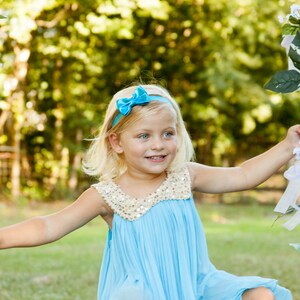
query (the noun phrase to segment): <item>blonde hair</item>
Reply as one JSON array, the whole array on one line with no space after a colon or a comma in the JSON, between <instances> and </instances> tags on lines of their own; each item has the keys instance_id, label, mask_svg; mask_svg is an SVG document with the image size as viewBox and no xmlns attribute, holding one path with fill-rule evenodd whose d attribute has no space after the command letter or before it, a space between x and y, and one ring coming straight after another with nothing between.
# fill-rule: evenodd
<instances>
[{"instance_id":1,"label":"blonde hair","mask_svg":"<svg viewBox=\"0 0 300 300\"><path fill-rule=\"evenodd\" d=\"M147 85L140 85L146 90L149 95L156 95L161 96L169 100L173 108L171 108L169 104L159 101L151 101L147 106L135 106L127 117L121 117L119 121L113 127L112 124L119 112L116 105L116 101L121 98L127 98L131 97L138 85L131 86L117 92L113 97L107 109L105 117L102 125L97 136L93 139L91 144L84 157L83 164L83 169L86 174L97 177L100 180L107 180L115 178L121 175L126 169L126 165L122 157L115 152L110 145L109 136L113 133L120 134L125 131L127 127L147 115L155 113L167 107L173 109L176 115L177 136L178 140L176 157L168 169L173 170L181 167L187 162L194 158L194 151L192 143L184 124L178 104L174 100L166 89L156 84L151 84Z\"/></svg>"}]
</instances>

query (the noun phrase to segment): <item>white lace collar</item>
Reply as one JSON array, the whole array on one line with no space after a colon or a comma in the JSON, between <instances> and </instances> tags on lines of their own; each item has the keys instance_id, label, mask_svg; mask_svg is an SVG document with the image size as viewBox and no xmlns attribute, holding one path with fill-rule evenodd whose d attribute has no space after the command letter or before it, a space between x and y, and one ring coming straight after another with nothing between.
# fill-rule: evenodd
<instances>
[{"instance_id":1,"label":"white lace collar","mask_svg":"<svg viewBox=\"0 0 300 300\"><path fill-rule=\"evenodd\" d=\"M160 202L166 200L184 200L190 198L191 194L191 186L189 173L186 167L175 171L169 172L166 178L158 188L157 190L144 198L135 198L131 197L124 192L122 190L117 184L112 181L105 181L92 185L102 196L104 200L112 209L116 213L125 219L132 221L137 219L144 215L151 207Z\"/></svg>"}]
</instances>

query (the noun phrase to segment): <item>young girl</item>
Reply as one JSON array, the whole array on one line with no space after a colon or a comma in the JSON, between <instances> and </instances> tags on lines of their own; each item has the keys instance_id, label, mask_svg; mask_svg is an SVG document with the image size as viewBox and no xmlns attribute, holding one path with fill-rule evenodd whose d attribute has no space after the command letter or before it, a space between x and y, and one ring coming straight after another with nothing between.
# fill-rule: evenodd
<instances>
[{"instance_id":1,"label":"young girl","mask_svg":"<svg viewBox=\"0 0 300 300\"><path fill-rule=\"evenodd\" d=\"M166 90L156 85L141 85L127 88L117 93L113 98L108 108L105 119L98 136L94 140L86 156L84 163L84 169L87 174L99 177L100 181L88 189L70 206L52 215L34 218L21 223L0 229L0 249L35 246L55 241L100 215L108 224L108 236L100 274L98 300L229 300L234 299L253 300L285 300L292 299L290 291L278 285L276 280L250 276L236 276L216 269L209 259L204 232L193 201L192 190L207 193L220 193L238 191L255 187L264 181L291 159L293 149L300 144L300 125L293 126L288 130L286 138L268 151L235 167L229 168L211 167L192 162L193 152L192 143L186 130L177 104Z\"/></svg>"}]
</instances>

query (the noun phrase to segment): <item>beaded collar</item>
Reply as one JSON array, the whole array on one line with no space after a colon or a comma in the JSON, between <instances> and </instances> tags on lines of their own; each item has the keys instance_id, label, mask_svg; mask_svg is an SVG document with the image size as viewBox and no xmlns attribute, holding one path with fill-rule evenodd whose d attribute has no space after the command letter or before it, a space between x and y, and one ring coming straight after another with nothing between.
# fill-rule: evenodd
<instances>
[{"instance_id":1,"label":"beaded collar","mask_svg":"<svg viewBox=\"0 0 300 300\"><path fill-rule=\"evenodd\" d=\"M116 213L123 218L132 221L136 220L142 216L152 207L159 202L167 200L185 200L190 198L191 194L191 186L189 173L187 167L185 167L179 170L169 172L166 178L156 191L143 198L135 198L131 197L122 191L120 187L114 182L112 180L100 182L92 185L102 196L104 200L112 209Z\"/></svg>"}]
</instances>

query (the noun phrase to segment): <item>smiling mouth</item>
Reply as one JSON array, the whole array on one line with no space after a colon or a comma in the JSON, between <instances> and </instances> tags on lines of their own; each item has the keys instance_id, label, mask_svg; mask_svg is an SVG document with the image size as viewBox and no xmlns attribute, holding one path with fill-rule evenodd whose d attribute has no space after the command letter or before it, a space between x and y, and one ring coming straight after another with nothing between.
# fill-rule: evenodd
<instances>
[{"instance_id":1,"label":"smiling mouth","mask_svg":"<svg viewBox=\"0 0 300 300\"><path fill-rule=\"evenodd\" d=\"M157 155L153 156L149 156L145 157L149 160L154 161L160 161L164 160L167 155Z\"/></svg>"}]
</instances>

